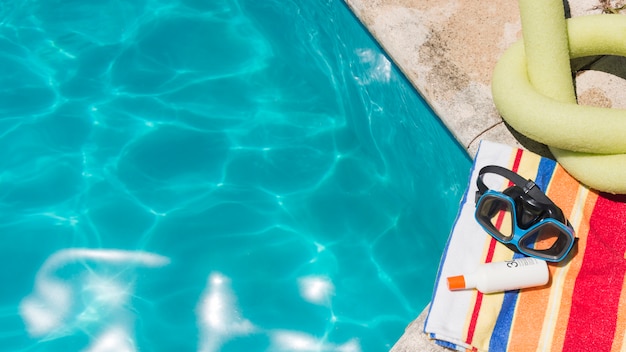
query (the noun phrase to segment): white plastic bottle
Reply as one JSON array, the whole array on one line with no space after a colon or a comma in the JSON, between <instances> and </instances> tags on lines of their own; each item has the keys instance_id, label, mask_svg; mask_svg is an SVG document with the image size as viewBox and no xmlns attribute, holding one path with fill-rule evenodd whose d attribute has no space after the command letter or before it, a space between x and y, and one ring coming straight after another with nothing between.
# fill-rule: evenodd
<instances>
[{"instance_id":1,"label":"white plastic bottle","mask_svg":"<svg viewBox=\"0 0 626 352\"><path fill-rule=\"evenodd\" d=\"M506 291L530 287L541 286L547 284L549 280L549 270L545 261L529 257L507 261L482 264L473 272L468 274L456 276L447 277L449 290L459 290L475 288L483 293L489 293Z\"/></svg>"}]
</instances>

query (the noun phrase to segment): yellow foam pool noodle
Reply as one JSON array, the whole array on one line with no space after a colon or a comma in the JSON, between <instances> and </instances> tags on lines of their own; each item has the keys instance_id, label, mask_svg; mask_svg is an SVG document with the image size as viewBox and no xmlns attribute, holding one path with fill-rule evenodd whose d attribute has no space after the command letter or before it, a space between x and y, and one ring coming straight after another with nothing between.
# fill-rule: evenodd
<instances>
[{"instance_id":1,"label":"yellow foam pool noodle","mask_svg":"<svg viewBox=\"0 0 626 352\"><path fill-rule=\"evenodd\" d=\"M495 105L502 116L515 130L530 138L553 147L589 153L600 153L609 154L626 152L626 110L601 108L560 102L537 92L528 79L523 43L519 42L510 47L504 54L497 63L493 73L492 84L492 92ZM568 20L570 28L580 22L579 18ZM575 39L570 37L570 47L575 50L578 44ZM626 22L623 23L626 30Z\"/></svg>"},{"instance_id":2,"label":"yellow foam pool noodle","mask_svg":"<svg viewBox=\"0 0 626 352\"><path fill-rule=\"evenodd\" d=\"M626 153L626 110L583 106L571 103L563 103L538 92L530 83L527 71L523 42L517 42L506 51L495 66L492 79L492 93L496 107L502 116L514 129L530 138L553 147L581 152L607 154ZM598 16L579 17L568 20L569 40L569 45L572 57L587 56L594 52L598 55L609 54L626 56L626 16L618 15L596 15ZM596 23L605 23L605 33L596 33L597 40L581 42L575 33L585 32L585 28L593 28ZM621 46L621 53L613 47Z\"/></svg>"},{"instance_id":3,"label":"yellow foam pool noodle","mask_svg":"<svg viewBox=\"0 0 626 352\"><path fill-rule=\"evenodd\" d=\"M626 56L626 15L601 15L587 16L564 20L567 32L568 63L563 65L563 41L559 23L563 17L560 12L556 14L556 3L562 7L562 1L521 0L520 4L524 39L508 49L497 64L493 74L492 91L496 107L505 120L516 130L530 138L548 145L559 162L571 175L590 187L604 192L626 194L626 110L579 106L573 100L571 72L564 73L563 66L569 71L569 58L597 55L613 55ZM547 12L533 15L543 21L525 20L525 14L540 10L533 7L547 6ZM551 48L547 43L553 39L553 33L557 39ZM553 23L543 16L558 16Z\"/></svg>"},{"instance_id":4,"label":"yellow foam pool noodle","mask_svg":"<svg viewBox=\"0 0 626 352\"><path fill-rule=\"evenodd\" d=\"M576 96L571 71L567 28L563 4L561 0L519 0L520 13L523 32L523 39L526 61L526 66L530 83L535 88L537 92L547 97L566 103L576 103Z\"/></svg>"},{"instance_id":5,"label":"yellow foam pool noodle","mask_svg":"<svg viewBox=\"0 0 626 352\"><path fill-rule=\"evenodd\" d=\"M575 152L562 149L551 148L552 152L565 170L580 182L594 189L605 192L616 194L626 194L626 154L592 154Z\"/></svg>"}]
</instances>

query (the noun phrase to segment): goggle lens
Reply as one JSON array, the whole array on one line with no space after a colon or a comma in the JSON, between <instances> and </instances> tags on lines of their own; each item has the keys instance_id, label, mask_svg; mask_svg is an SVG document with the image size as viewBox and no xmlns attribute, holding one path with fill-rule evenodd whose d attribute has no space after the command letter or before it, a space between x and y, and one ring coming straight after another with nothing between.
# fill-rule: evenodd
<instances>
[{"instance_id":1,"label":"goggle lens","mask_svg":"<svg viewBox=\"0 0 626 352\"><path fill-rule=\"evenodd\" d=\"M544 257L549 257L555 260L561 258L565 255L574 239L572 235L565 229L552 221L544 221L539 225L530 230L519 240L518 245L523 251L530 255Z\"/></svg>"},{"instance_id":2,"label":"goggle lens","mask_svg":"<svg viewBox=\"0 0 626 352\"><path fill-rule=\"evenodd\" d=\"M477 217L481 224L487 228L490 233L499 237L500 240L506 242L510 241L513 237L514 231L514 220L513 203L503 198L491 195L485 195L481 200L477 209L478 211Z\"/></svg>"}]
</instances>

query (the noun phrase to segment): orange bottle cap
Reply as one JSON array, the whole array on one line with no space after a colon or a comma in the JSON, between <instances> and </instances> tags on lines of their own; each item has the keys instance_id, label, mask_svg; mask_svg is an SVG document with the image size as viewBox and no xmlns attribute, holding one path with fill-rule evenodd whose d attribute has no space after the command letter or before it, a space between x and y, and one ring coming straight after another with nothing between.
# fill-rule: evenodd
<instances>
[{"instance_id":1,"label":"orange bottle cap","mask_svg":"<svg viewBox=\"0 0 626 352\"><path fill-rule=\"evenodd\" d=\"M466 286L463 274L459 276L452 276L447 278L449 290L459 290L464 289L467 287Z\"/></svg>"}]
</instances>

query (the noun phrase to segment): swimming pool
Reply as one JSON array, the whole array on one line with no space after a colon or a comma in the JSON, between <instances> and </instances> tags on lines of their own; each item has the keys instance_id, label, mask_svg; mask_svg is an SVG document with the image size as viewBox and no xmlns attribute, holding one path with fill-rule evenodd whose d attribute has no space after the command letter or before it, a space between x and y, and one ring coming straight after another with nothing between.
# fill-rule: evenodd
<instances>
[{"instance_id":1,"label":"swimming pool","mask_svg":"<svg viewBox=\"0 0 626 352\"><path fill-rule=\"evenodd\" d=\"M469 173L470 159L340 1L135 0L131 1L35 0L0 3L0 228L1 238L0 347L14 351L206 351L307 350L379 351L389 349L429 300L436 268Z\"/></svg>"}]
</instances>

